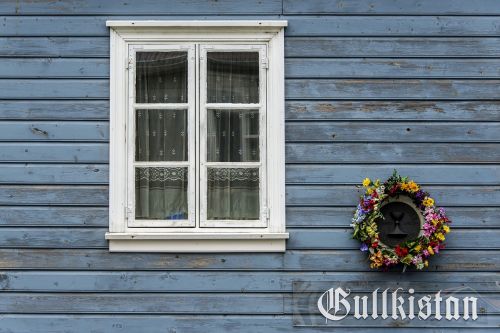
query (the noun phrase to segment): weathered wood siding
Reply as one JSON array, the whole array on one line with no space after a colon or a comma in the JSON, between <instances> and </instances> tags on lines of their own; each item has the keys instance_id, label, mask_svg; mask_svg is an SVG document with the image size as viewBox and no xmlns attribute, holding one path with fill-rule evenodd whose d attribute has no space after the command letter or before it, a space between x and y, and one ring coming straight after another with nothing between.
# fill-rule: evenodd
<instances>
[{"instance_id":1,"label":"weathered wood siding","mask_svg":"<svg viewBox=\"0 0 500 333\"><path fill-rule=\"evenodd\" d=\"M317 332L314 328L293 328L291 314L292 280L329 281L405 279L428 282L439 289L441 281L471 283L498 281L500 266L500 3L495 0L376 0L218 0L164 1L78 0L43 1L7 0L0 1L0 220L0 332L214 332ZM108 201L109 33L105 25L106 19L244 19L287 19L286 42L286 86L287 226L291 236L285 254L110 254L103 236L107 228ZM358 194L354 186L363 176L386 178L395 167L422 183L449 212L454 221L454 231L449 237L449 249L432 260L427 272L387 273L370 272L364 255L357 250L358 244L350 239L350 216ZM434 330L468 331L468 326L442 320L433 322ZM364 322L349 320L340 332L355 332ZM500 323L500 313L490 316L486 326L497 327ZM388 329L380 327L369 330L382 333ZM420 332L420 328L407 328L405 332ZM400 325L390 322L381 325Z\"/></svg>"}]
</instances>

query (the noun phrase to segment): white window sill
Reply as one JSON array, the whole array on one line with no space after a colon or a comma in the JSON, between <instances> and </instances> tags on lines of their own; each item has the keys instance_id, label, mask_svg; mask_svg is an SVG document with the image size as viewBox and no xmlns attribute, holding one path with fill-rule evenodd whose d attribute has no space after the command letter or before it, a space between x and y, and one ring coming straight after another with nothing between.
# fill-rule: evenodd
<instances>
[{"instance_id":1,"label":"white window sill","mask_svg":"<svg viewBox=\"0 0 500 333\"><path fill-rule=\"evenodd\" d=\"M174 252L178 253L183 252L195 252L199 253L204 252L284 252L286 248L286 241L289 237L289 233L179 233L106 233L106 237L109 241L109 252Z\"/></svg>"}]
</instances>

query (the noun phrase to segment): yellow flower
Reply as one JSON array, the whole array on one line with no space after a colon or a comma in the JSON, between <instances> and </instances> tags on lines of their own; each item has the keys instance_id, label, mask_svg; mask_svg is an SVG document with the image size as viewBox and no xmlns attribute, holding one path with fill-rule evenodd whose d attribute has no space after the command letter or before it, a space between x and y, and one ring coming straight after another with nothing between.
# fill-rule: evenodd
<instances>
[{"instance_id":1,"label":"yellow flower","mask_svg":"<svg viewBox=\"0 0 500 333\"><path fill-rule=\"evenodd\" d=\"M432 247L430 246L429 245L427 249L430 255L434 255L434 251Z\"/></svg>"},{"instance_id":2,"label":"yellow flower","mask_svg":"<svg viewBox=\"0 0 500 333\"><path fill-rule=\"evenodd\" d=\"M424 266L427 267L428 267L429 263L428 260L425 260L424 262Z\"/></svg>"},{"instance_id":3,"label":"yellow flower","mask_svg":"<svg viewBox=\"0 0 500 333\"><path fill-rule=\"evenodd\" d=\"M413 181L410 181L408 184L409 189L411 192L415 192L419 190L419 186Z\"/></svg>"},{"instance_id":4,"label":"yellow flower","mask_svg":"<svg viewBox=\"0 0 500 333\"><path fill-rule=\"evenodd\" d=\"M366 193L370 195L374 192L373 188L368 188L366 192Z\"/></svg>"},{"instance_id":5,"label":"yellow flower","mask_svg":"<svg viewBox=\"0 0 500 333\"><path fill-rule=\"evenodd\" d=\"M383 252L379 251L370 256L370 260L373 262L370 265L371 268L377 268L381 267L383 263L382 253Z\"/></svg>"},{"instance_id":6,"label":"yellow flower","mask_svg":"<svg viewBox=\"0 0 500 333\"><path fill-rule=\"evenodd\" d=\"M410 190L409 189L409 185L406 183L402 183L400 187L401 187L401 190L406 191Z\"/></svg>"},{"instance_id":7,"label":"yellow flower","mask_svg":"<svg viewBox=\"0 0 500 333\"><path fill-rule=\"evenodd\" d=\"M444 224L443 229L445 233L449 233L450 231L450 230L449 226L445 225Z\"/></svg>"},{"instance_id":8,"label":"yellow flower","mask_svg":"<svg viewBox=\"0 0 500 333\"><path fill-rule=\"evenodd\" d=\"M434 204L434 199L430 198L431 197L427 197L422 201L424 202L422 202L424 206L429 207L433 206Z\"/></svg>"},{"instance_id":9,"label":"yellow flower","mask_svg":"<svg viewBox=\"0 0 500 333\"><path fill-rule=\"evenodd\" d=\"M431 223L435 226L439 221L439 220L434 219L430 221L433 222Z\"/></svg>"},{"instance_id":10,"label":"yellow flower","mask_svg":"<svg viewBox=\"0 0 500 333\"><path fill-rule=\"evenodd\" d=\"M422 248L420 244L418 245L413 249L417 252L419 252L421 249Z\"/></svg>"},{"instance_id":11,"label":"yellow flower","mask_svg":"<svg viewBox=\"0 0 500 333\"><path fill-rule=\"evenodd\" d=\"M378 187L380 186L380 181L378 178L375 182L375 186Z\"/></svg>"},{"instance_id":12,"label":"yellow flower","mask_svg":"<svg viewBox=\"0 0 500 333\"><path fill-rule=\"evenodd\" d=\"M365 178L362 183L362 184L364 187L368 187L370 185L371 181L369 178Z\"/></svg>"},{"instance_id":13,"label":"yellow flower","mask_svg":"<svg viewBox=\"0 0 500 333\"><path fill-rule=\"evenodd\" d=\"M436 239L437 237L440 241L444 241L445 240L445 236L441 233L439 233L436 235Z\"/></svg>"}]
</instances>

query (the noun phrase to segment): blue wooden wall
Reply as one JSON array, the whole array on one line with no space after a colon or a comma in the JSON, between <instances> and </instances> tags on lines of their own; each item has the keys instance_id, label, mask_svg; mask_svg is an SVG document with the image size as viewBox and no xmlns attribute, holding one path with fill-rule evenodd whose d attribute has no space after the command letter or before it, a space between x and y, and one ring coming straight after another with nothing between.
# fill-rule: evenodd
<instances>
[{"instance_id":1,"label":"blue wooden wall","mask_svg":"<svg viewBox=\"0 0 500 333\"><path fill-rule=\"evenodd\" d=\"M172 1L71 0L49 1L7 0L0 1L0 313L0 332L200 332L213 333L236 332L317 332L315 328L293 328L291 313L291 281L400 280L439 282L448 281L471 283L498 281L500 266L500 2L495 0L349 0L190 0ZM105 238L108 210L109 33L105 25L106 19L286 19L286 90L287 226L291 236L285 254L109 254ZM394 167L421 183L447 208L455 224L444 255L432 259L428 272L386 273L370 272L365 256L357 250L358 244L350 239L349 221L357 196L355 186L364 176L386 178ZM440 320L432 331L466 331L468 326ZM481 326L499 327L500 311ZM349 321L342 325L364 326L363 321ZM356 327L346 327L338 332L358 332ZM387 328L369 328L370 332L385 332ZM422 329L408 327L404 332L416 332ZM385 325L398 327L399 323L388 321Z\"/></svg>"}]
</instances>

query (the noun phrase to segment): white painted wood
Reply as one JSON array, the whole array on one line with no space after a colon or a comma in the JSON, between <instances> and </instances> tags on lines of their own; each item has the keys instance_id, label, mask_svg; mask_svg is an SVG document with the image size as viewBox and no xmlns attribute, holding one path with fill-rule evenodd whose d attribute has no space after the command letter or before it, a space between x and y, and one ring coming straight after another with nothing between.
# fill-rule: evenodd
<instances>
[{"instance_id":1,"label":"white painted wood","mask_svg":"<svg viewBox=\"0 0 500 333\"><path fill-rule=\"evenodd\" d=\"M167 240L163 239L158 240L152 239L142 240L144 239L122 240L113 239L109 241L109 252L159 252L182 253L202 253L239 252L284 252L286 249L286 239L212 239L191 240L175 239L171 239Z\"/></svg>"},{"instance_id":2,"label":"white painted wood","mask_svg":"<svg viewBox=\"0 0 500 333\"><path fill-rule=\"evenodd\" d=\"M286 250L284 239L273 240L268 244L262 244L262 239L254 240L236 240L237 235L264 234L269 235L278 234L285 238L289 237L285 231L284 140L284 36L283 27L287 26L287 21L108 21L107 25L111 27L111 77L110 84L111 106L110 129L111 133L110 162L110 231L107 235L111 251L182 252L232 252L236 251L279 252ZM199 126L202 100L201 76L203 59L199 60L201 45L208 48L223 46L229 48L249 47L264 48L267 53L261 60L263 75L266 79L261 86L261 96L266 96L258 105L248 104L241 105L221 104L204 105L213 108L269 109L273 111L261 123L264 127L261 131L270 144L261 148L261 155L265 158L259 162L259 168L266 171L261 180L265 186L260 221L269 222L251 227L233 228L201 228L201 208L202 204L200 187L190 188L193 193L194 212L194 226L186 228L181 226L184 221L176 220L174 225L166 227L153 222L154 227L148 227L149 222L127 227L127 209L133 215L127 202L127 143L135 144L135 140L126 137L127 130L124 112L129 106L134 109L171 108L185 108L187 105L149 104L136 104L132 97L129 103L127 82L129 82L128 47L133 45L136 49L175 48L187 47L192 47L194 53L192 89L196 103L187 106L195 109L194 132L198 139L204 130ZM170 233L175 240L155 239L143 239L139 240L134 237L139 232L156 235ZM200 245L200 240L174 238L181 234L213 236L210 240L204 239ZM203 145L197 144L190 152L195 151L193 164L199 165ZM195 167L192 175L198 180L202 177L201 168ZM117 234L128 235L129 239L110 239ZM255 167L244 162L240 167ZM128 192L129 199L136 194ZM272 166L267 170L264 165ZM157 165L155 161L150 166ZM142 161L135 165L142 165Z\"/></svg>"},{"instance_id":3,"label":"white painted wood","mask_svg":"<svg viewBox=\"0 0 500 333\"><path fill-rule=\"evenodd\" d=\"M106 20L106 26L115 28L122 27L151 27L155 28L162 27L169 27L173 28L186 27L218 27L222 28L241 27L250 27L253 29L257 29L261 27L275 27L279 29L287 26L287 20L210 20L174 20L170 21L146 20Z\"/></svg>"}]
</instances>

